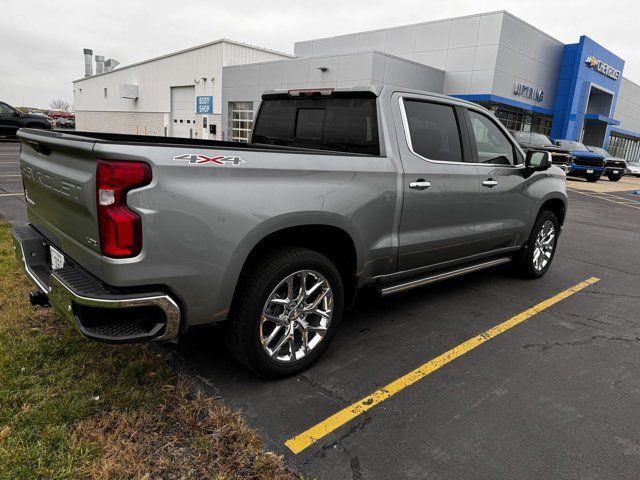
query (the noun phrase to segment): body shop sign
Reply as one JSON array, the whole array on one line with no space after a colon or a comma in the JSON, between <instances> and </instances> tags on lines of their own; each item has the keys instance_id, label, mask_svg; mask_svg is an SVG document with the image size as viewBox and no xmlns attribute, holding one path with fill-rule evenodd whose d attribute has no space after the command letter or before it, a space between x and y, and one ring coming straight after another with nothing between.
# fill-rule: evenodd
<instances>
[{"instance_id":1,"label":"body shop sign","mask_svg":"<svg viewBox=\"0 0 640 480\"><path fill-rule=\"evenodd\" d=\"M213 113L213 96L196 96L196 112L194 113L201 114L209 114Z\"/></svg>"}]
</instances>

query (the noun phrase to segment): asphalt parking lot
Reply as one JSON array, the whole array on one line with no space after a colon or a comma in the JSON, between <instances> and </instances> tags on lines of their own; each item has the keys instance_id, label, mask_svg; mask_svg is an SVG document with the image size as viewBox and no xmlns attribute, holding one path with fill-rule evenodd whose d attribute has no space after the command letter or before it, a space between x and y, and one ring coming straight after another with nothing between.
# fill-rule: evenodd
<instances>
[{"instance_id":1,"label":"asphalt parking lot","mask_svg":"<svg viewBox=\"0 0 640 480\"><path fill-rule=\"evenodd\" d=\"M24 200L22 184L19 167L19 145L17 142L0 138L0 215L12 223L22 223L26 222L26 205Z\"/></svg>"},{"instance_id":2,"label":"asphalt parking lot","mask_svg":"<svg viewBox=\"0 0 640 480\"><path fill-rule=\"evenodd\" d=\"M244 411L250 423L261 430L268 448L285 455L292 466L307 477L336 480L427 478L475 479L488 478L636 479L640 470L640 203L640 179L625 178L619 182L568 180L570 208L553 266L541 281L514 280L502 267L381 299L366 297L345 316L332 346L319 363L302 375L279 381L259 380L234 362L226 352L218 328L206 327L194 330L180 340L177 351L188 371L199 378L211 392ZM16 144L0 143L0 214L12 222L25 222Z\"/></svg>"}]
</instances>

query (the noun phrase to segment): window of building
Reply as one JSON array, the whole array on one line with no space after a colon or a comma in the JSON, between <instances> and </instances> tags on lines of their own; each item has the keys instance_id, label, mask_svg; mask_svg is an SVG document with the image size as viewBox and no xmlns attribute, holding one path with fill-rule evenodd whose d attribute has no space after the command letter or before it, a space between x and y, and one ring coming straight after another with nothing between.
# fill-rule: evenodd
<instances>
[{"instance_id":1,"label":"window of building","mask_svg":"<svg viewBox=\"0 0 640 480\"><path fill-rule=\"evenodd\" d=\"M513 146L506 136L491 119L479 113L473 111L469 111L469 117L474 138L476 142L478 161L481 163L504 165L515 165L515 161L514 150Z\"/></svg>"},{"instance_id":2,"label":"window of building","mask_svg":"<svg viewBox=\"0 0 640 480\"><path fill-rule=\"evenodd\" d=\"M613 156L623 158L631 162L640 162L640 139L631 137L625 136L616 132L611 132L609 139L609 153Z\"/></svg>"},{"instance_id":3,"label":"window of building","mask_svg":"<svg viewBox=\"0 0 640 480\"><path fill-rule=\"evenodd\" d=\"M248 142L251 132L253 124L253 102L229 102L229 124L230 140L238 142Z\"/></svg>"},{"instance_id":4,"label":"window of building","mask_svg":"<svg viewBox=\"0 0 640 480\"><path fill-rule=\"evenodd\" d=\"M108 98L108 89L105 87L103 90L104 98Z\"/></svg>"},{"instance_id":5,"label":"window of building","mask_svg":"<svg viewBox=\"0 0 640 480\"><path fill-rule=\"evenodd\" d=\"M459 128L454 110L452 106L413 100L405 100L404 103L413 151L424 158L442 161L462 161L462 155Z\"/></svg>"},{"instance_id":6,"label":"window of building","mask_svg":"<svg viewBox=\"0 0 640 480\"><path fill-rule=\"evenodd\" d=\"M538 133L548 136L551 132L552 120L552 116L532 112L514 107L507 106L500 104L484 102L477 102L492 111L494 114L506 128L510 130Z\"/></svg>"}]
</instances>

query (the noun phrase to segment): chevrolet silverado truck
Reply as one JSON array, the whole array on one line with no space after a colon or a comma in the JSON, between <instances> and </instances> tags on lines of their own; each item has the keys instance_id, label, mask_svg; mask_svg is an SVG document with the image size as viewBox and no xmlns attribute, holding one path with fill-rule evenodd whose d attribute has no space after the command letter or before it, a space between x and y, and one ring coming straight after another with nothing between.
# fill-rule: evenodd
<instances>
[{"instance_id":1,"label":"chevrolet silverado truck","mask_svg":"<svg viewBox=\"0 0 640 480\"><path fill-rule=\"evenodd\" d=\"M21 161L29 223L14 230L16 254L37 289L32 294L32 304L51 304L87 338L106 342L171 341L197 325L223 322L228 349L243 365L264 376L288 376L315 363L334 337L345 306L351 306L358 290L368 287L384 296L501 264L509 264L524 277L541 278L551 265L567 207L564 172L551 164L550 153L532 150L526 155L502 125L486 109L463 100L422 92L377 86L339 89L269 91L263 95L249 144L228 142L99 133L20 131Z\"/></svg>"},{"instance_id":2,"label":"chevrolet silverado truck","mask_svg":"<svg viewBox=\"0 0 640 480\"><path fill-rule=\"evenodd\" d=\"M569 176L585 178L589 182L597 182L603 175L605 171L605 159L604 155L592 152L582 143L576 141L560 139L555 142L556 145L570 151L571 155L571 167L567 175Z\"/></svg>"},{"instance_id":3,"label":"chevrolet silverado truck","mask_svg":"<svg viewBox=\"0 0 640 480\"><path fill-rule=\"evenodd\" d=\"M605 157L605 170L604 174L610 181L615 182L619 181L624 175L627 169L627 163L625 159L613 156L606 150L600 147L592 146L587 146L588 150L601 155Z\"/></svg>"},{"instance_id":4,"label":"chevrolet silverado truck","mask_svg":"<svg viewBox=\"0 0 640 480\"><path fill-rule=\"evenodd\" d=\"M19 128L29 128L51 130L51 123L46 115L23 113L4 102L0 102L0 136L9 136L14 137Z\"/></svg>"},{"instance_id":5,"label":"chevrolet silverado truck","mask_svg":"<svg viewBox=\"0 0 640 480\"><path fill-rule=\"evenodd\" d=\"M530 150L539 150L551 152L552 163L560 168L567 174L571 169L572 157L571 153L567 150L554 144L546 135L538 133L511 130L509 131L526 153Z\"/></svg>"}]
</instances>

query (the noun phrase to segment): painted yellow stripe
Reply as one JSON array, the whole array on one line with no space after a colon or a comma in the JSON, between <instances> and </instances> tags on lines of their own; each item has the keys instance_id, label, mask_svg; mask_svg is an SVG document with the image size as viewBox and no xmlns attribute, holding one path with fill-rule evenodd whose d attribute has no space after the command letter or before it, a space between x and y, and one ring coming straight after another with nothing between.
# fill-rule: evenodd
<instances>
[{"instance_id":1,"label":"painted yellow stripe","mask_svg":"<svg viewBox=\"0 0 640 480\"><path fill-rule=\"evenodd\" d=\"M599 278L592 277L540 303L496 326L470 339L422 365L410 372L331 416L314 426L285 442L285 444L293 453L297 454L343 425L387 399L480 345L525 321L533 316L581 290L599 281Z\"/></svg>"}]
</instances>

